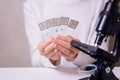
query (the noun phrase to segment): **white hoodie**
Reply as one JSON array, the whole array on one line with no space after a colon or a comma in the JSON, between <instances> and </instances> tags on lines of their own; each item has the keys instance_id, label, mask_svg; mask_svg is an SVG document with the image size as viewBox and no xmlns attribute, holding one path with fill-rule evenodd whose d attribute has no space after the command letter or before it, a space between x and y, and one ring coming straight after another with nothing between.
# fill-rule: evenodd
<instances>
[{"instance_id":1,"label":"white hoodie","mask_svg":"<svg viewBox=\"0 0 120 80\"><path fill-rule=\"evenodd\" d=\"M94 44L94 42L96 35L95 30L97 22L100 12L104 5L105 1L106 0L26 0L24 4L25 23L25 25L26 31L30 45L31 49L31 59L33 66L50 67L56 68L55 67L57 66L52 65L48 59L44 57L39 54L40 53L37 47L39 43L50 38L55 37L59 34L64 35L70 35L74 37L74 38L78 38L81 42L92 45ZM70 62L66 60L62 57L59 66L71 67L84 65L90 63L91 63L95 60L90 57L90 56L80 52L77 57L74 61ZM105 48L107 49L106 45L102 45L104 46L104 50Z\"/></svg>"}]
</instances>

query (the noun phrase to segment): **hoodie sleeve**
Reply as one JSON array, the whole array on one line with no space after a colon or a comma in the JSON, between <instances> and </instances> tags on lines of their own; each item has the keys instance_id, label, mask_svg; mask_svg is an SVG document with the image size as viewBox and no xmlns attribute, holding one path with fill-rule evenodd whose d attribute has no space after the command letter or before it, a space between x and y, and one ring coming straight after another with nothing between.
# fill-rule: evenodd
<instances>
[{"instance_id":1,"label":"hoodie sleeve","mask_svg":"<svg viewBox=\"0 0 120 80\"><path fill-rule=\"evenodd\" d=\"M40 55L39 53L40 53L38 49L37 48L38 44L44 40L43 36L39 28L38 24L39 18L38 20L35 12L32 4L33 4L34 4L33 1L31 5L31 2L30 1L26 1L23 5L24 15L25 19L24 17L25 21L25 25L26 35L27 35L30 46L31 56L31 62L34 67L48 67L55 68L58 66L55 66L49 61L50 60L45 57Z\"/></svg>"}]
</instances>

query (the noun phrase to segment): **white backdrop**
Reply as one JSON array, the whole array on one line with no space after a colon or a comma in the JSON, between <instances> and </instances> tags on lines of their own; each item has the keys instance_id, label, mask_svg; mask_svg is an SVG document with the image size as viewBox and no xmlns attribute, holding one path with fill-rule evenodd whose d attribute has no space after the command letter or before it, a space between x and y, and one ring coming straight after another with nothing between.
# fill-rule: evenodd
<instances>
[{"instance_id":1,"label":"white backdrop","mask_svg":"<svg viewBox=\"0 0 120 80\"><path fill-rule=\"evenodd\" d=\"M27 39L24 28L24 16L22 8L23 0L0 0L0 67L27 67L31 66L30 62L30 58L29 47Z\"/></svg>"}]
</instances>

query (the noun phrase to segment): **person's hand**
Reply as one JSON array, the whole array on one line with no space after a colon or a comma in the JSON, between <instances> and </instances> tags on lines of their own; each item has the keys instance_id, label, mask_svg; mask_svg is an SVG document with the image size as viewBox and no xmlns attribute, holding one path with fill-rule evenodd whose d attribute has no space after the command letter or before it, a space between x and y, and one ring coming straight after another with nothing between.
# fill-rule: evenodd
<instances>
[{"instance_id":1,"label":"person's hand","mask_svg":"<svg viewBox=\"0 0 120 80\"><path fill-rule=\"evenodd\" d=\"M59 50L62 54L60 55L64 56L67 60L74 60L77 56L79 52L80 51L72 46L71 45L71 41L74 40L80 42L78 39L74 39L74 38L70 36L66 36L58 35L55 41L55 42L57 45L56 44L55 49Z\"/></svg>"},{"instance_id":2,"label":"person's hand","mask_svg":"<svg viewBox=\"0 0 120 80\"><path fill-rule=\"evenodd\" d=\"M47 40L43 42L38 45L38 48L40 52L40 55L44 56L50 60L54 65L56 61L60 59L60 54L62 53L53 47L57 44L55 44L53 39L48 39L50 40Z\"/></svg>"}]
</instances>

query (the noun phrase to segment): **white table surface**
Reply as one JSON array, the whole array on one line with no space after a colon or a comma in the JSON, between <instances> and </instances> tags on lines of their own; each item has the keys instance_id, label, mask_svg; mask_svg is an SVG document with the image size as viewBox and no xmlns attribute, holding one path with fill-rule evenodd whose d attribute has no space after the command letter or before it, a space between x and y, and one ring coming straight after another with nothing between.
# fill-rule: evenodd
<instances>
[{"instance_id":1,"label":"white table surface","mask_svg":"<svg viewBox=\"0 0 120 80\"><path fill-rule=\"evenodd\" d=\"M56 69L44 68L0 68L0 80L77 80L84 77L88 76L89 75L78 74L78 72L76 68L60 68ZM117 68L114 68L113 72L114 72L116 76L120 79L120 67L115 67Z\"/></svg>"}]
</instances>

